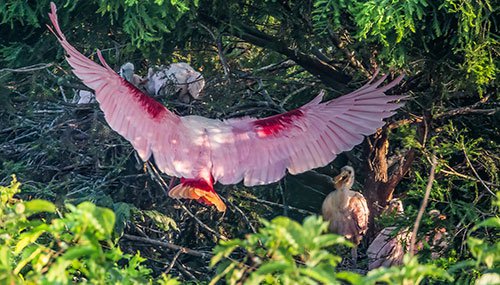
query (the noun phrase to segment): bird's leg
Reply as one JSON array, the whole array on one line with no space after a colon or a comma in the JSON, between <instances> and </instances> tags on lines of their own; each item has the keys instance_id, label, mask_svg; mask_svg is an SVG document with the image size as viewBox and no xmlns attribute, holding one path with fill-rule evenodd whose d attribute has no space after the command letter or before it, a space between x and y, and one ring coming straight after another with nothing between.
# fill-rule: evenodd
<instances>
[{"instance_id":1,"label":"bird's leg","mask_svg":"<svg viewBox=\"0 0 500 285\"><path fill-rule=\"evenodd\" d=\"M177 177L172 177L169 184L168 188L169 190L173 188L173 186L177 179L175 178Z\"/></svg>"},{"instance_id":2,"label":"bird's leg","mask_svg":"<svg viewBox=\"0 0 500 285\"><path fill-rule=\"evenodd\" d=\"M353 265L356 266L357 264L357 246L354 246L351 250Z\"/></svg>"},{"instance_id":3,"label":"bird's leg","mask_svg":"<svg viewBox=\"0 0 500 285\"><path fill-rule=\"evenodd\" d=\"M177 185L168 192L169 196L173 198L177 198L192 199L196 200L201 203L207 205L215 205L217 209L222 212L226 211L226 206L214 190L213 187L213 183L210 178L209 182L208 180L201 178L192 178L194 179L181 178L181 183Z\"/></svg>"}]
</instances>

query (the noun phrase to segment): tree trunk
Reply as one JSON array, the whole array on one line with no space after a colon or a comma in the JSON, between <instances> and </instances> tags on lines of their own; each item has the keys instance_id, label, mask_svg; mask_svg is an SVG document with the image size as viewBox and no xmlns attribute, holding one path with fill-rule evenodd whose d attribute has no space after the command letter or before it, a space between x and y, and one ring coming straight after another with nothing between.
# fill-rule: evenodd
<instances>
[{"instance_id":1,"label":"tree trunk","mask_svg":"<svg viewBox=\"0 0 500 285\"><path fill-rule=\"evenodd\" d=\"M369 240L373 237L378 230L374 222L376 216L377 218L393 197L393 193L396 187L410 169L415 155L415 149L408 150L396 169L389 173L387 158L389 143L387 135L388 130L385 126L377 132L373 137L373 143L370 144L369 149L368 163L369 173L365 181L364 188L364 193L367 200L370 212L369 221L369 229L367 235Z\"/></svg>"}]
</instances>

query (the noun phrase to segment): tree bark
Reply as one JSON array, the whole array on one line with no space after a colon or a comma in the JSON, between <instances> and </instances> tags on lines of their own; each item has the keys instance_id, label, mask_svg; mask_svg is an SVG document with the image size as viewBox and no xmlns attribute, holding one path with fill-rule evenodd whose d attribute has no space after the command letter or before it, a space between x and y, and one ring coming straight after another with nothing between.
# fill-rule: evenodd
<instances>
[{"instance_id":1,"label":"tree bark","mask_svg":"<svg viewBox=\"0 0 500 285\"><path fill-rule=\"evenodd\" d=\"M407 151L397 168L389 174L387 158L389 143L387 135L388 130L386 126L377 132L373 137L373 142L369 147L368 165L369 171L364 186L364 191L370 212L369 221L369 228L367 236L370 241L378 230L374 222L376 216L377 218L393 197L394 190L406 174L410 169L415 157L415 149L411 149Z\"/></svg>"}]
</instances>

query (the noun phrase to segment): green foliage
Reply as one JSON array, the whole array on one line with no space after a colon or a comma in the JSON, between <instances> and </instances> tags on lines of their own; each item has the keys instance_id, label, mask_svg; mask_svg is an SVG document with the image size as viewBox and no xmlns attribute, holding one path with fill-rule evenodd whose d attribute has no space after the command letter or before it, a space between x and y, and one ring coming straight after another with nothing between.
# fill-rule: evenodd
<instances>
[{"instance_id":1,"label":"green foliage","mask_svg":"<svg viewBox=\"0 0 500 285\"><path fill-rule=\"evenodd\" d=\"M360 28L356 35L364 40L370 37L377 39L386 47L392 46L401 42L404 38L408 38L409 35L416 32L417 26L416 22L424 20L424 10L429 4L424 0L398 1L387 0L383 1L353 1L352 5L350 9L356 23Z\"/></svg>"},{"instance_id":2,"label":"green foliage","mask_svg":"<svg viewBox=\"0 0 500 285\"><path fill-rule=\"evenodd\" d=\"M463 53L465 56L463 67L479 86L482 86L492 82L496 79L496 74L499 69L499 63L493 60L494 56L498 57L498 52L494 49L499 46L498 38L494 36L494 28L496 24L493 20L495 13L498 13L498 7L493 7L488 0L484 1L480 0L471 1L461 0L447 0L440 6L448 13L455 16L458 20L457 44L454 50L457 53Z\"/></svg>"},{"instance_id":3,"label":"green foliage","mask_svg":"<svg viewBox=\"0 0 500 285\"><path fill-rule=\"evenodd\" d=\"M351 90L367 80L367 72L377 66L386 72L396 64L408 74L403 83L391 92L402 92L412 97L392 120L403 122L389 136L390 172L398 167L408 149L414 148L416 158L393 194L404 199L405 217L378 219L386 226L412 226L427 181L430 154L435 151L440 162L427 209L439 209L446 219L437 221L424 214L419 237L439 227L446 228L449 247L434 261L428 246L399 270L412 269L399 275L396 269L369 274L371 280L406 280L412 271L419 277L435 265L448 271L458 283L485 282L497 273L495 256L497 235L494 227L476 227L478 221L497 216L497 208L489 203L500 182L498 146L498 114L492 115L498 107L492 99L498 97L494 88L498 66L498 38L495 34L498 5L481 0L402 1L314 0L279 1L271 0L230 0L200 1L148 0L56 1L60 23L70 42L86 55L95 58L95 48L100 48L109 64L116 70L125 61L133 62L142 76L151 65L180 61L188 62L201 71L207 80L205 97L188 105L180 104L173 98L165 98L168 108L181 115L199 115L221 119L243 115L264 116L292 109L313 98L319 89L327 89L328 99L342 92L325 85L324 75L300 63L280 65L282 61L304 55L342 72L353 79L346 88ZM214 246L218 239L178 207L178 202L169 199L134 154L132 146L108 127L97 105L79 106L67 104L73 93L75 80L63 58L63 51L45 27L50 0L30 1L0 1L0 178L15 173L25 182L22 192L13 196L19 199L50 199L63 213L57 218L69 220L73 212L84 215L100 246L109 247L109 225L96 217L99 211L75 205L88 201L114 210L116 223L110 240L115 241L127 231L140 231L151 237L203 251ZM201 221L220 234L229 237L242 236L258 225L261 215L269 219L284 213L300 220L305 216L291 208L279 208L254 201L263 199L315 212L321 207L321 200L331 188L329 182L287 176L285 184L248 188L241 185L226 187L218 185L216 190L233 203L223 217L195 202L183 204ZM293 278L314 278L303 273L310 269L302 261L302 253L286 240L272 236L288 249L281 255L266 256L265 252L282 248L273 243L266 247L244 240L217 263L219 268L229 270L235 280L244 280L268 261L275 262L266 275L272 283L291 268L302 268ZM367 141L318 172L331 176L348 161L360 169L358 183L365 177ZM50 233L41 231L39 236L27 236L19 246L19 256L14 254L20 232L16 233L16 244L12 244L6 264L17 265L30 248L31 241L49 247ZM168 264L175 253L142 245L124 243L133 253L137 249L154 264ZM207 259L187 263L200 281L211 277ZM56 214L43 212L29 216L29 222L42 218L50 225ZM361 277L344 273L338 268L334 278L353 283ZM24 206L35 211L54 208L39 200ZM6 68L51 66L27 72L12 72ZM33 266L29 261L20 273L26 276ZM82 231L83 221L73 221L76 231ZM80 270L75 269L75 280L83 280ZM295 226L280 222L288 232ZM181 255L178 259L185 265L186 255ZM361 253L360 267L367 262ZM223 64L227 65L229 73L223 74ZM221 270L219 278L228 278ZM177 274L177 264L171 272ZM73 242L68 246L82 246Z\"/></svg>"},{"instance_id":4,"label":"green foliage","mask_svg":"<svg viewBox=\"0 0 500 285\"><path fill-rule=\"evenodd\" d=\"M23 25L31 25L37 27L41 26L36 16L38 16L35 10L30 5L27 1L6 1L10 3L5 3L5 1L1 1L0 5L3 9L0 9L0 17L1 19L0 24L8 23L13 30L15 22L19 22Z\"/></svg>"},{"instance_id":5,"label":"green foliage","mask_svg":"<svg viewBox=\"0 0 500 285\"><path fill-rule=\"evenodd\" d=\"M500 231L500 218L498 215L498 210L500 207L500 192L497 192L496 195L495 207L497 211L497 215L489 218L477 224L471 231L468 238L467 242L473 256L476 260L476 266L485 265L487 269L500 268L500 239L495 239L491 244L485 240L473 237L474 232L481 228L486 228L498 234Z\"/></svg>"},{"instance_id":6,"label":"green foliage","mask_svg":"<svg viewBox=\"0 0 500 285\"><path fill-rule=\"evenodd\" d=\"M148 210L142 212L147 216L152 219L152 220L155 224L157 226L161 229L168 231L172 229L176 231L180 231L176 223L172 218L167 216L159 211L154 210L146 211Z\"/></svg>"},{"instance_id":7,"label":"green foliage","mask_svg":"<svg viewBox=\"0 0 500 285\"><path fill-rule=\"evenodd\" d=\"M398 266L387 268L381 268L375 269L369 272L361 284L380 284L377 282L383 282L387 284L411 284L418 285L428 278L435 279L439 279L453 281L453 277L445 270L433 264L419 264L417 258L406 255L404 258L404 263L402 266Z\"/></svg>"},{"instance_id":8,"label":"green foliage","mask_svg":"<svg viewBox=\"0 0 500 285\"><path fill-rule=\"evenodd\" d=\"M227 284L238 284L243 281L247 284L328 284L340 283L339 279L359 279L358 274L345 272L338 276L334 269L342 259L330 253L327 249L334 245L346 245L350 244L342 237L331 234L326 234L327 225L320 217L310 216L305 219L302 225L285 217L279 217L269 221L262 221L264 226L255 234L247 235L245 239L235 239L228 241L222 241L214 250L215 254L211 261L212 266L219 264L217 269L219 273L212 283L225 276ZM246 253L243 258L235 260L229 256L238 250L242 250Z\"/></svg>"},{"instance_id":9,"label":"green foliage","mask_svg":"<svg viewBox=\"0 0 500 285\"><path fill-rule=\"evenodd\" d=\"M323 35L327 33L329 29L336 30L340 28L341 22L340 20L341 16L341 11L346 8L346 1L342 0L340 1L320 0L316 0L313 5L314 9L311 14L311 18L313 23L313 27L315 32L320 35Z\"/></svg>"},{"instance_id":10,"label":"green foliage","mask_svg":"<svg viewBox=\"0 0 500 285\"><path fill-rule=\"evenodd\" d=\"M398 1L387 0L381 1L377 0L363 1L352 0L348 1L315 0L312 15L312 19L315 30L318 34L324 34L327 29L337 29L345 23L342 13L348 13L358 29L351 31L358 39L374 43L382 43L381 57L387 59L393 64L402 66L408 63L409 57L412 53L419 49L428 51L437 41L441 45L449 45L453 52L463 57L461 66L477 85L481 93L484 87L494 82L500 64L493 59L499 54L495 48L498 44L498 40L493 34L492 28L495 27L494 16L498 8L494 8L488 1L446 0L436 2L424 0ZM445 43L442 39L452 34L456 37Z\"/></svg>"},{"instance_id":11,"label":"green foliage","mask_svg":"<svg viewBox=\"0 0 500 285\"><path fill-rule=\"evenodd\" d=\"M246 284L342 284L342 282L348 282L352 284L379 284L379 282L385 282L389 284L420 284L423 280L436 279L445 279L452 281L453 277L443 269L431 264L419 264L416 258L405 257L404 265L397 267L376 269L363 276L347 271L335 269L342 259L330 252L331 246L346 245L350 244L342 237L331 234L326 234L327 225L320 217L310 216L305 219L302 225L285 217L278 217L269 222L263 221L264 227L255 234L247 235L244 240L236 239L221 242L214 250L215 254L211 261L212 265L219 264L217 270L219 274L212 281L212 285L225 275L227 284L238 284L242 282ZM237 259L233 258L241 249L246 256Z\"/></svg>"},{"instance_id":12,"label":"green foliage","mask_svg":"<svg viewBox=\"0 0 500 285\"><path fill-rule=\"evenodd\" d=\"M79 19L79 24L87 23L76 34L80 36L92 34L97 37L87 43L93 43L108 32L109 23L118 29L113 33L117 40L126 37L125 49L134 52L142 52L151 56L158 56L158 52L154 52L150 49L164 44L170 41L164 39L164 35L172 32L181 18L187 13L197 8L198 0L152 0L144 1L126 0L108 0L104 1L55 1L58 7L58 15L63 32L71 29L70 20ZM53 48L54 37L47 33L45 26L48 22L47 14L51 0L46 0L31 2L15 1L0 1L0 49L0 65L11 67L25 66L44 61L43 55ZM91 19L98 21L91 24ZM24 36L18 37L21 32ZM93 45L92 50L97 46Z\"/></svg>"},{"instance_id":13,"label":"green foliage","mask_svg":"<svg viewBox=\"0 0 500 285\"><path fill-rule=\"evenodd\" d=\"M44 200L33 200L24 202L13 197L20 192L20 184L14 176L9 187L0 186L1 199L0 214L0 284L71 284L75 282L86 284L152 284L151 270L141 264L146 260L138 254L132 255L123 253L111 239L116 215L109 209L98 207L89 202L82 203L77 206L67 204L63 213L60 213L52 203ZM177 281L166 276L161 276L157 284L179 284Z\"/></svg>"},{"instance_id":14,"label":"green foliage","mask_svg":"<svg viewBox=\"0 0 500 285\"><path fill-rule=\"evenodd\" d=\"M471 258L458 262L450 268L450 272L458 276L457 280L464 284L472 283L473 280L476 279L476 284L500 284L500 273L498 269L500 266L500 240L497 238L500 231L500 218L498 214L498 210L500 206L500 192L497 192L493 207L495 208L495 215L484 220L478 223L468 232L467 245L472 256ZM482 228L495 234L492 240L485 239L483 234L478 231ZM472 271L474 274L470 274Z\"/></svg>"},{"instance_id":15,"label":"green foliage","mask_svg":"<svg viewBox=\"0 0 500 285\"><path fill-rule=\"evenodd\" d=\"M109 14L112 21L119 20L123 21L123 30L131 37L131 41L134 46L140 47L147 43L160 41L162 39L161 34L170 32L175 26L180 17L191 9L196 7L198 1L184 0L172 0L168 1L160 0L147 1L129 0L108 0L104 1L99 1L99 9L96 11L102 15Z\"/></svg>"}]
</instances>

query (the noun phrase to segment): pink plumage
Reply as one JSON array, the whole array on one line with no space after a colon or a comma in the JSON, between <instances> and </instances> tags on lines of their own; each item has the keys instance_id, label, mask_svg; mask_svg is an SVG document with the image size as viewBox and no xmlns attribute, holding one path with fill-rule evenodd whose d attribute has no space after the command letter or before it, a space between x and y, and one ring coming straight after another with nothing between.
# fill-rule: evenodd
<instances>
[{"instance_id":1,"label":"pink plumage","mask_svg":"<svg viewBox=\"0 0 500 285\"><path fill-rule=\"evenodd\" d=\"M99 50L97 54L102 65L93 62L78 51L67 41L58 24L55 6L52 2L49 17L55 29L49 28L56 36L67 53L66 59L73 69L74 74L82 80L85 85L95 90L96 98L110 127L129 141L145 162L152 154L159 169L170 176L183 177L183 182L170 191L170 195L179 198L190 198L214 205L221 211L225 211L225 206L213 189L213 183L234 184L243 180L246 186L268 184L279 180L287 173L296 174L329 164L339 153L349 150L363 141L364 137L371 134L384 125L383 119L392 115L402 104L393 102L405 96L387 96L383 93L398 84L403 79L402 75L383 87L379 87L387 75L375 82L371 81L356 91L332 100L321 103L322 93L306 105L283 114L261 119L249 118L218 120L195 116L178 116L122 78L107 65Z\"/></svg>"}]
</instances>

